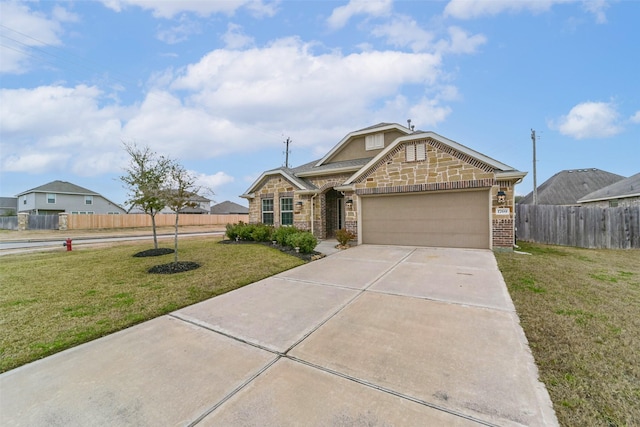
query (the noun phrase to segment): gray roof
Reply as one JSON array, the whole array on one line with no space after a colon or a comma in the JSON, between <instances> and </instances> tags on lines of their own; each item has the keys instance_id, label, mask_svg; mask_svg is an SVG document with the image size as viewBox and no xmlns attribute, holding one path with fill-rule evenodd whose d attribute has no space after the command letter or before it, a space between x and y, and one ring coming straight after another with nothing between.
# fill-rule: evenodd
<instances>
[{"instance_id":1,"label":"gray roof","mask_svg":"<svg viewBox=\"0 0 640 427\"><path fill-rule=\"evenodd\" d=\"M212 214L248 214L248 208L239 204L229 201L225 201L215 205L211 207L210 212Z\"/></svg>"},{"instance_id":2,"label":"gray roof","mask_svg":"<svg viewBox=\"0 0 640 427\"><path fill-rule=\"evenodd\" d=\"M85 188L79 186L69 182L64 181L56 180L35 188L20 193L16 196L20 196L25 194L38 192L41 193L64 193L71 194L94 195L100 195L95 192Z\"/></svg>"},{"instance_id":3,"label":"gray roof","mask_svg":"<svg viewBox=\"0 0 640 427\"><path fill-rule=\"evenodd\" d=\"M640 196L640 172L630 177L622 180L610 185L590 193L578 200L578 202L583 202L600 200L619 199L629 197L635 197Z\"/></svg>"},{"instance_id":4,"label":"gray roof","mask_svg":"<svg viewBox=\"0 0 640 427\"><path fill-rule=\"evenodd\" d=\"M0 197L0 208L2 208L17 209L18 203L18 198L16 197Z\"/></svg>"},{"instance_id":5,"label":"gray roof","mask_svg":"<svg viewBox=\"0 0 640 427\"><path fill-rule=\"evenodd\" d=\"M578 200L588 194L603 188L624 179L624 176L611 173L594 168L582 169L565 170L558 172L538 187L538 204L545 205L578 205ZM533 204L533 191L518 202L521 204Z\"/></svg>"},{"instance_id":6,"label":"gray roof","mask_svg":"<svg viewBox=\"0 0 640 427\"><path fill-rule=\"evenodd\" d=\"M368 158L354 159L348 160L335 162L318 166L314 166L319 161L317 160L313 161L295 168L291 169L294 174L298 174L308 172L329 172L335 170L346 168L358 167L359 168L367 164L373 157L366 157Z\"/></svg>"}]
</instances>

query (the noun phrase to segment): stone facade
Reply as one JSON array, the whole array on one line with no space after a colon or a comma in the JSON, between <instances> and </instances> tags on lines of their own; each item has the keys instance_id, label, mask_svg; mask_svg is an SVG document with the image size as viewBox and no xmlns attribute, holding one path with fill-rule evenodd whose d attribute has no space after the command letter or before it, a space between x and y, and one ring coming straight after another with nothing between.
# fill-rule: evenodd
<instances>
[{"instance_id":1,"label":"stone facade","mask_svg":"<svg viewBox=\"0 0 640 427\"><path fill-rule=\"evenodd\" d=\"M302 190L280 174L265 178L249 202L249 222L261 222L261 200L266 197L274 198L274 225L279 225L279 200L283 194L292 195L296 206L294 214L294 225L299 228L313 231L318 238L330 237L337 226L333 219L339 216L337 201L343 200L343 218L342 227L357 235L360 195L424 193L438 191L490 188L491 202L492 244L494 248L511 248L514 242L514 187L516 179L502 180L497 176L495 167L433 138L423 138L399 143L377 160L376 164L349 184L345 185L355 172L311 176L306 178L317 190ZM407 159L407 153L419 149L421 160Z\"/></svg>"}]
</instances>

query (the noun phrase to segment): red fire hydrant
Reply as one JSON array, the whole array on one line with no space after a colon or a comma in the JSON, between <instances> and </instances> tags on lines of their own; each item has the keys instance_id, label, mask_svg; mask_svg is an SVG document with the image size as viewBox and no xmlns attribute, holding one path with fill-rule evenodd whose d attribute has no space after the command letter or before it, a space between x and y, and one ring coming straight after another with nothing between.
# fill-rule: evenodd
<instances>
[{"instance_id":1,"label":"red fire hydrant","mask_svg":"<svg viewBox=\"0 0 640 427\"><path fill-rule=\"evenodd\" d=\"M67 250L68 251L72 251L72 240L71 238L67 238L65 242L64 241L63 246L66 246Z\"/></svg>"}]
</instances>

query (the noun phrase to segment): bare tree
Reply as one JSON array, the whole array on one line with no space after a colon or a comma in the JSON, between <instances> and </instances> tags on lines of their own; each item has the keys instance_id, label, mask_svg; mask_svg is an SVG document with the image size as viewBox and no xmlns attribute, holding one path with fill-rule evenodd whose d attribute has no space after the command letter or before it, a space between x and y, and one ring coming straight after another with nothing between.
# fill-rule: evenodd
<instances>
[{"instance_id":1,"label":"bare tree","mask_svg":"<svg viewBox=\"0 0 640 427\"><path fill-rule=\"evenodd\" d=\"M172 161L168 173L168 179L165 185L163 193L163 198L167 207L175 212L174 256L174 263L178 263L178 233L179 215L182 210L198 206L198 203L192 200L202 188L196 185L196 178L179 163Z\"/></svg>"},{"instance_id":2,"label":"bare tree","mask_svg":"<svg viewBox=\"0 0 640 427\"><path fill-rule=\"evenodd\" d=\"M130 158L129 166L125 170L125 174L119 178L128 188L128 199L126 203L131 206L140 208L151 217L153 233L154 248L158 249L157 235L155 217L166 205L162 189L174 162L164 156L160 156L154 152L147 146L139 147L134 143L123 142L124 147Z\"/></svg>"}]
</instances>

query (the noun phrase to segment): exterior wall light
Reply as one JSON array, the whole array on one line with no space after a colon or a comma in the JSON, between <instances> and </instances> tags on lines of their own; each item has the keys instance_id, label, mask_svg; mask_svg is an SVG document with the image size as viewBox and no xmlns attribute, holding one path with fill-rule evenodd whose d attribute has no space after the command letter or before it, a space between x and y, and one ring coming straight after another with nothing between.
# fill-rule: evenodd
<instances>
[{"instance_id":1,"label":"exterior wall light","mask_svg":"<svg viewBox=\"0 0 640 427\"><path fill-rule=\"evenodd\" d=\"M353 208L353 203L352 199L347 199L346 202L346 207L349 211L350 210Z\"/></svg>"},{"instance_id":2,"label":"exterior wall light","mask_svg":"<svg viewBox=\"0 0 640 427\"><path fill-rule=\"evenodd\" d=\"M300 201L297 201L295 206L298 211L301 210L302 206L303 206L303 202L299 200Z\"/></svg>"}]
</instances>

